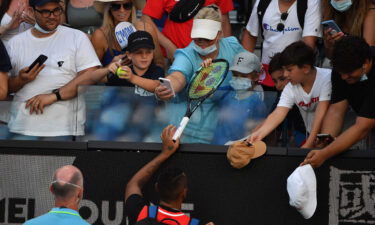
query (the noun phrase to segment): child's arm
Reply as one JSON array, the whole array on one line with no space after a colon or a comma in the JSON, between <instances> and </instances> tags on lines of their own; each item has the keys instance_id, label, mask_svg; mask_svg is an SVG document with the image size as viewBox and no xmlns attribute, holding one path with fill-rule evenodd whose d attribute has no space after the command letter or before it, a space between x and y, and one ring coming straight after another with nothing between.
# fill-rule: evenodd
<instances>
[{"instance_id":1,"label":"child's arm","mask_svg":"<svg viewBox=\"0 0 375 225\"><path fill-rule=\"evenodd\" d=\"M261 127L251 134L247 140L248 142L252 143L255 141L259 141L263 139L265 137L272 131L284 120L288 113L290 109L291 108L280 106L278 106L267 118L263 123Z\"/></svg>"},{"instance_id":2,"label":"child's arm","mask_svg":"<svg viewBox=\"0 0 375 225\"><path fill-rule=\"evenodd\" d=\"M319 133L322 125L322 122L330 104L329 101L320 101L315 112L315 115L310 134L305 143L301 148L311 148L314 146L314 142L316 138L318 133Z\"/></svg>"},{"instance_id":3,"label":"child's arm","mask_svg":"<svg viewBox=\"0 0 375 225\"><path fill-rule=\"evenodd\" d=\"M156 87L160 85L160 83L158 80L154 80L135 75L133 74L131 69L130 68L126 66L122 66L122 70L125 71L123 74L118 74L119 78L128 80L130 82L135 85L140 87L150 92L154 93Z\"/></svg>"}]
</instances>

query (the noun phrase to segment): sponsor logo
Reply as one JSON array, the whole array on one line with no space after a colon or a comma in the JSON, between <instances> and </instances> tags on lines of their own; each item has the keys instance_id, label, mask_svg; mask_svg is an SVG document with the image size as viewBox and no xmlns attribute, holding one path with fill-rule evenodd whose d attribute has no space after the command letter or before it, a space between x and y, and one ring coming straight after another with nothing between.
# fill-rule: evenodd
<instances>
[{"instance_id":1,"label":"sponsor logo","mask_svg":"<svg viewBox=\"0 0 375 225\"><path fill-rule=\"evenodd\" d=\"M266 23L263 23L263 29L271 32L282 32L284 34L286 32L294 32L299 31L302 29L298 27L285 27L284 30L280 31L278 31L276 27L272 27L272 26Z\"/></svg>"}]
</instances>

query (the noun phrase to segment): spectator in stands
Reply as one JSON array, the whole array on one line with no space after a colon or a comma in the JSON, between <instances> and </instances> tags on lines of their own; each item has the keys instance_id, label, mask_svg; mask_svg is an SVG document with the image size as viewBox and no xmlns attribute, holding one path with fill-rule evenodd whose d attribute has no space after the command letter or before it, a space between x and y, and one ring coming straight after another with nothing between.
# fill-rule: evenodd
<instances>
[{"instance_id":1,"label":"spectator in stands","mask_svg":"<svg viewBox=\"0 0 375 225\"><path fill-rule=\"evenodd\" d=\"M306 130L310 133L305 143L302 148L312 148L318 132L319 133L324 116L328 108L331 94L331 85L330 76L331 70L314 67L315 55L313 49L303 42L299 41L288 46L281 54L281 58L285 76L290 80L282 92L277 108L269 115L264 123L256 132L252 133L248 140L251 143L258 140L262 140L266 136L273 130L283 121L295 103L298 107L305 123Z\"/></svg>"},{"instance_id":2,"label":"spectator in stands","mask_svg":"<svg viewBox=\"0 0 375 225\"><path fill-rule=\"evenodd\" d=\"M176 93L180 93L178 99L185 99L186 90L185 88L195 73L200 67L203 60L210 59L225 59L232 65L234 56L238 53L244 50L235 37L221 38L222 34L221 15L220 9L215 5L211 5L202 8L195 17L191 34L192 41L186 48L176 50L175 55L175 59L168 72L172 87ZM183 142L211 143L213 137L213 133L216 126L217 118L217 102L212 98L205 101L200 107L200 114L205 116L204 122L198 115L192 117L184 131ZM172 91L161 85L155 89L155 93L161 100L170 100L173 96ZM176 104L176 108L170 117L172 124L178 124L184 112L176 113L176 111L184 111L185 107L180 107ZM229 87L229 82L232 78L232 74L229 70L228 75L220 87Z\"/></svg>"},{"instance_id":3,"label":"spectator in stands","mask_svg":"<svg viewBox=\"0 0 375 225\"><path fill-rule=\"evenodd\" d=\"M64 101L59 100L72 98L76 92L69 96L60 93L60 89L64 87L72 80L77 77L78 83L84 80L89 85L96 76L103 77L109 72L109 68L97 69L100 63L88 38L80 31L59 25L61 17L63 12L58 0L31 0L30 5L32 6L37 26L12 38L9 43L9 53L13 68L8 83L10 92L16 93L11 108L11 116L8 126L11 132L34 136L52 136L83 135L85 118L84 103L81 98ZM49 57L44 65L37 65L27 72L28 67L41 53ZM49 107L43 112L43 107L57 101L57 103ZM37 93L42 95L34 97Z\"/></svg>"},{"instance_id":4,"label":"spectator in stands","mask_svg":"<svg viewBox=\"0 0 375 225\"><path fill-rule=\"evenodd\" d=\"M90 35L97 29L102 25L103 18L102 14L97 11L93 4L95 0L64 0L65 23L71 27L82 31Z\"/></svg>"},{"instance_id":5,"label":"spectator in stands","mask_svg":"<svg viewBox=\"0 0 375 225\"><path fill-rule=\"evenodd\" d=\"M115 34L115 26L121 22L129 22L133 24L137 30L143 30L149 32L153 37L155 48L155 56L154 60L155 64L163 68L164 68L164 59L161 52L157 36L156 31L153 26L147 23L140 21L136 19L136 15L132 0L115 1L107 0L100 0L96 3L98 7L104 7L104 12L103 25L98 29L94 33L91 40L95 49L97 55L101 61L104 66L108 65L113 60L115 56L120 55L115 60L125 57L124 52L121 48L116 39ZM123 61L129 63L128 59Z\"/></svg>"},{"instance_id":6,"label":"spectator in stands","mask_svg":"<svg viewBox=\"0 0 375 225\"><path fill-rule=\"evenodd\" d=\"M0 66L0 100L4 100L6 98L8 91L8 83L7 85L8 79L8 73L11 69L11 65L9 57L6 49L4 45L0 39L0 59L1 57Z\"/></svg>"},{"instance_id":7,"label":"spectator in stands","mask_svg":"<svg viewBox=\"0 0 375 225\"><path fill-rule=\"evenodd\" d=\"M375 106L374 102L375 94L375 47L370 47L363 38L352 36L345 36L336 42L333 49L332 58L333 71L332 72L332 94L331 105L324 120L322 129L322 133L329 134L334 137L338 136L333 142L321 150L312 150L307 156L302 164L310 164L314 167L318 167L327 159L344 151L360 140L365 137L368 132L375 126ZM349 105L350 105L357 115L355 124L339 135L343 124L345 113Z\"/></svg>"},{"instance_id":8,"label":"spectator in stands","mask_svg":"<svg viewBox=\"0 0 375 225\"><path fill-rule=\"evenodd\" d=\"M218 115L218 122L212 144L224 144L229 141L233 141L243 137L260 121L265 118L267 114L266 107L264 103L264 95L262 86L258 84L262 69L259 59L255 54L246 51L237 54L234 59L233 65L230 69L233 74L232 80L230 82L231 89L223 94ZM249 128L249 124L252 124L252 128Z\"/></svg>"},{"instance_id":9,"label":"spectator in stands","mask_svg":"<svg viewBox=\"0 0 375 225\"><path fill-rule=\"evenodd\" d=\"M156 28L156 26L152 19L161 19L166 12L169 15L166 20L162 33L157 28L157 33L159 41L162 47L164 47L166 51L166 55L169 59L173 59L175 50L179 48L185 48L190 44L192 40L190 36L193 24L192 18L194 17L197 7L190 2L193 2L184 0L179 2L178 8L175 9L178 1L172 0L163 1L153 0L148 0L143 10L142 19L151 24ZM234 9L232 0L204 0L204 6L215 4L219 6L222 14L222 28L224 37L227 37L231 35L231 27L228 12ZM170 14L172 10L178 10L177 16L182 14L181 21L175 21L171 19ZM187 12L184 10L190 10Z\"/></svg>"},{"instance_id":10,"label":"spectator in stands","mask_svg":"<svg viewBox=\"0 0 375 225\"><path fill-rule=\"evenodd\" d=\"M320 0L314 0L298 1L296 0L257 0L254 6L246 28L243 33L242 41L243 47L251 52L255 50L257 39L260 35L263 39L262 50L262 63L266 73L261 78L263 84L270 87L274 86L272 79L268 72L268 65L272 56L276 53L281 51L290 44L297 41L302 40L309 46L314 49L315 49L317 37L321 37L321 19Z\"/></svg>"},{"instance_id":11,"label":"spectator in stands","mask_svg":"<svg viewBox=\"0 0 375 225\"><path fill-rule=\"evenodd\" d=\"M148 218L148 213L149 203L143 196L142 189L159 167L175 153L179 146L179 139L175 142L171 141L176 128L169 124L163 131L161 135L162 143L162 152L139 170L130 180L126 185L125 196L125 210L128 216L129 222L132 225L136 222ZM175 224L186 225L190 224L191 219L181 211L181 206L187 195L187 176L181 169L175 168L170 168L163 171L159 176L155 186L156 190L159 194L160 198L156 215L156 220L167 222L171 220L178 222Z\"/></svg>"},{"instance_id":12,"label":"spectator in stands","mask_svg":"<svg viewBox=\"0 0 375 225\"><path fill-rule=\"evenodd\" d=\"M79 202L83 199L83 177L82 173L79 169L74 166L70 165L66 165L56 170L54 174L52 184L51 182L50 190L54 197L54 207L48 213L27 221L24 225L56 224L86 225L89 225L86 221L81 218L78 211Z\"/></svg>"},{"instance_id":13,"label":"spectator in stands","mask_svg":"<svg viewBox=\"0 0 375 225\"><path fill-rule=\"evenodd\" d=\"M304 123L298 108L296 105L293 105L293 108L289 111L285 122L288 124L285 126L281 125L276 128L276 137L278 138L281 133L282 145L286 145L288 138L286 135L289 133L288 131L292 131L293 135L293 141L295 146L302 146L306 139L306 131ZM278 103L280 99L281 94L285 87L289 83L289 79L285 78L284 71L282 65L281 53L276 53L271 59L269 66L269 72L275 85L277 92L277 98L275 102L271 112L276 108ZM287 131L284 130L286 128L289 130ZM266 140L269 142L269 139Z\"/></svg>"},{"instance_id":14,"label":"spectator in stands","mask_svg":"<svg viewBox=\"0 0 375 225\"><path fill-rule=\"evenodd\" d=\"M2 0L0 3L0 39L4 42L5 46L9 40L15 35L24 31L30 28L35 24L35 20L31 11L28 5L28 0L22 0L20 1L16 0Z\"/></svg>"},{"instance_id":15,"label":"spectator in stands","mask_svg":"<svg viewBox=\"0 0 375 225\"><path fill-rule=\"evenodd\" d=\"M119 137L133 141L143 141L150 128L150 124L152 124L155 117L154 110L156 104L156 100L153 93L155 89L159 84L158 77L164 77L164 70L152 62L153 60L155 46L151 35L145 31L136 31L129 36L126 54L128 58L131 62L131 66L122 66L123 74L114 75L108 76L108 80L107 85L114 86L134 87L135 94L143 97L142 99L138 98L130 93L122 94L125 90L110 88L106 90L102 102L102 107L99 118L95 118L94 127L95 137L101 140L118 140ZM118 120L114 120L104 115L117 115L121 116L123 121L120 125ZM114 69L113 73L117 73Z\"/></svg>"},{"instance_id":16,"label":"spectator in stands","mask_svg":"<svg viewBox=\"0 0 375 225\"><path fill-rule=\"evenodd\" d=\"M326 54L330 59L331 57L332 50L335 42L339 40L346 34L347 34L364 38L370 46L375 46L375 31L374 27L375 15L375 4L369 0L322 0L323 17L323 21L330 20L334 20L340 28L342 32L331 33L332 29L328 29L324 30L324 43L326 51Z\"/></svg>"}]
</instances>

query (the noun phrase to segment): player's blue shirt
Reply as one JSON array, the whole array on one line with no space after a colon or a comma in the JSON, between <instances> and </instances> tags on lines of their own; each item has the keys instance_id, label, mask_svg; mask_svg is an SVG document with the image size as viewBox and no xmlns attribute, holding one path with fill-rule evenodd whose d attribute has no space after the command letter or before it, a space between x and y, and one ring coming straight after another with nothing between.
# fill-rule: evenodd
<instances>
[{"instance_id":1,"label":"player's blue shirt","mask_svg":"<svg viewBox=\"0 0 375 225\"><path fill-rule=\"evenodd\" d=\"M30 220L24 223L24 225L76 225L90 225L86 221L81 218L78 212L72 209L66 208L51 208L53 209L49 212L45 214Z\"/></svg>"},{"instance_id":2,"label":"player's blue shirt","mask_svg":"<svg viewBox=\"0 0 375 225\"><path fill-rule=\"evenodd\" d=\"M177 71L181 72L185 77L187 85L185 87L167 107L167 112L170 119L171 123L178 126L186 111L186 93L188 85L194 76L196 71L201 67L202 59L199 55L193 48L193 41L185 48L181 49L177 49L174 55L174 61L167 74ZM220 99L219 94L215 94L205 101L194 113L184 131L182 141L185 143L211 143L217 122L217 110ZM219 53L216 59L226 59L231 67L232 66L235 55L240 52L245 51L238 41L235 37L227 37L219 40ZM232 77L232 73L229 71L227 76L219 89L224 89L229 87L229 82Z\"/></svg>"}]
</instances>

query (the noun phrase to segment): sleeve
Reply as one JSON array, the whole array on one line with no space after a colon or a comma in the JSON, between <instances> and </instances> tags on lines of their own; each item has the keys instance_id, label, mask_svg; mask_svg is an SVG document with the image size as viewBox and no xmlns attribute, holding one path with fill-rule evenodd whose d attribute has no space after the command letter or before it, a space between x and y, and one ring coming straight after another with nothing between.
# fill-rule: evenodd
<instances>
[{"instance_id":1,"label":"sleeve","mask_svg":"<svg viewBox=\"0 0 375 225\"><path fill-rule=\"evenodd\" d=\"M144 8L142 12L144 14L156 19L161 19L163 15L164 11L164 0L147 0Z\"/></svg>"},{"instance_id":2,"label":"sleeve","mask_svg":"<svg viewBox=\"0 0 375 225\"><path fill-rule=\"evenodd\" d=\"M9 72L11 69L12 68L9 56L5 47L3 43L0 38L0 59L1 57L0 64L0 71L3 72Z\"/></svg>"},{"instance_id":3,"label":"sleeve","mask_svg":"<svg viewBox=\"0 0 375 225\"><path fill-rule=\"evenodd\" d=\"M232 0L221 0L217 2L217 4L219 7L223 15L226 14L227 14L234 9L233 2Z\"/></svg>"},{"instance_id":4,"label":"sleeve","mask_svg":"<svg viewBox=\"0 0 375 225\"><path fill-rule=\"evenodd\" d=\"M331 100L331 96L332 88L330 76L327 74L325 78L324 76L324 80L322 84L319 96L319 101L327 101Z\"/></svg>"},{"instance_id":5,"label":"sleeve","mask_svg":"<svg viewBox=\"0 0 375 225\"><path fill-rule=\"evenodd\" d=\"M278 108L279 106L286 107L291 109L293 106L295 101L294 98L294 94L293 92L291 83L288 83L284 89L282 93L278 105L277 103Z\"/></svg>"},{"instance_id":6,"label":"sleeve","mask_svg":"<svg viewBox=\"0 0 375 225\"><path fill-rule=\"evenodd\" d=\"M125 203L125 213L128 217L129 221L129 224L133 224L135 223L137 219L139 214L144 206L149 204L143 197L137 194L132 194L134 195L129 196Z\"/></svg>"},{"instance_id":7,"label":"sleeve","mask_svg":"<svg viewBox=\"0 0 375 225\"><path fill-rule=\"evenodd\" d=\"M98 58L93 46L88 38L83 32L79 31L79 35L76 48L77 49L75 61L76 65L76 71L79 72L92 67L101 66L101 64Z\"/></svg>"},{"instance_id":8,"label":"sleeve","mask_svg":"<svg viewBox=\"0 0 375 225\"><path fill-rule=\"evenodd\" d=\"M362 104L362 105L358 114L358 116L368 118L375 119L375 106L374 102L375 96L375 90L374 88L370 88L366 97ZM375 81L374 79L371 83L370 87L374 87L375 83Z\"/></svg>"},{"instance_id":9,"label":"sleeve","mask_svg":"<svg viewBox=\"0 0 375 225\"><path fill-rule=\"evenodd\" d=\"M302 37L311 36L322 37L322 33L321 16L322 15L321 8L321 4L319 0L308 0L308 7L305 16L304 28L303 30Z\"/></svg>"},{"instance_id":10,"label":"sleeve","mask_svg":"<svg viewBox=\"0 0 375 225\"><path fill-rule=\"evenodd\" d=\"M173 63L168 71L168 74L172 74L171 73L176 71L180 72L185 76L186 80L186 81L190 81L190 78L194 72L194 70L193 66L191 62L185 54L181 49L177 49L174 55L175 59L174 59Z\"/></svg>"},{"instance_id":11,"label":"sleeve","mask_svg":"<svg viewBox=\"0 0 375 225\"><path fill-rule=\"evenodd\" d=\"M259 27L259 22L257 13L257 9L259 2L259 0L257 0L255 4L254 5L253 10L252 10L250 18L247 24L246 28L250 33L252 36L257 37L258 37Z\"/></svg>"},{"instance_id":12,"label":"sleeve","mask_svg":"<svg viewBox=\"0 0 375 225\"><path fill-rule=\"evenodd\" d=\"M331 100L331 104L335 104L336 103L344 100L347 99L345 88L346 86L345 81L343 81L338 73L334 71L332 71L331 77L332 91Z\"/></svg>"}]
</instances>

